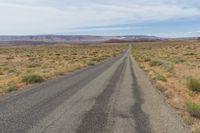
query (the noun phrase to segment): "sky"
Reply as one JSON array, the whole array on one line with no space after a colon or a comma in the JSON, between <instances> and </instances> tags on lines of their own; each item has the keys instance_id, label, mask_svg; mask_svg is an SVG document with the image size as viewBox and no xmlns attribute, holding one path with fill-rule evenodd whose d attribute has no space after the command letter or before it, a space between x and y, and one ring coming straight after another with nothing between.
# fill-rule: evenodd
<instances>
[{"instance_id":1,"label":"sky","mask_svg":"<svg viewBox=\"0 0 200 133\"><path fill-rule=\"evenodd\" d=\"M0 0L0 35L35 35L48 34L71 35L146 35L153 35L163 37L185 37L200 36L200 0Z\"/></svg>"}]
</instances>

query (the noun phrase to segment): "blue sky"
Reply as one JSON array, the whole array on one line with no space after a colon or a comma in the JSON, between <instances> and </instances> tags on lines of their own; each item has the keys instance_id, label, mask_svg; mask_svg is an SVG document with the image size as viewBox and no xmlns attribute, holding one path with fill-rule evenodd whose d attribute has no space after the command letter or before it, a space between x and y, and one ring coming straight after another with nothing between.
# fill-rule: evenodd
<instances>
[{"instance_id":1,"label":"blue sky","mask_svg":"<svg viewBox=\"0 0 200 133\"><path fill-rule=\"evenodd\" d=\"M92 35L154 35L164 37L177 37L196 36L200 36L200 0L0 0L0 35L26 35L49 34L62 34L85 35L83 34Z\"/></svg>"}]
</instances>

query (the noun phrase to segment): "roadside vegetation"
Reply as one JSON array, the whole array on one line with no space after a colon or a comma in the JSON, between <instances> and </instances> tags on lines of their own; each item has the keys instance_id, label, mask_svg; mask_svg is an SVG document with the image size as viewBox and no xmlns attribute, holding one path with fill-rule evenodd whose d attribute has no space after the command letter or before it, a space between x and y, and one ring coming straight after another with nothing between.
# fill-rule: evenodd
<instances>
[{"instance_id":1,"label":"roadside vegetation","mask_svg":"<svg viewBox=\"0 0 200 133\"><path fill-rule=\"evenodd\" d=\"M5 93L15 91L26 86L30 84L39 83L57 76L66 74L90 65L94 65L99 62L122 53L128 47L123 45L103 45L105 44L97 45L93 45L89 46L89 45L84 46L78 45L74 46L70 45L61 45L57 45L45 46L34 46L12 47L1 47L0 50L0 95L4 95Z\"/></svg>"},{"instance_id":2,"label":"roadside vegetation","mask_svg":"<svg viewBox=\"0 0 200 133\"><path fill-rule=\"evenodd\" d=\"M180 115L186 123L186 124L190 125L193 133L200 133L200 42L196 41L167 41L165 42L151 42L135 43L133 46L133 55L141 67L147 73L149 77L152 81L155 86L166 96L168 103L178 110Z\"/></svg>"},{"instance_id":3,"label":"roadside vegetation","mask_svg":"<svg viewBox=\"0 0 200 133\"><path fill-rule=\"evenodd\" d=\"M194 77L188 77L187 84L188 87L190 91L198 93L200 93L200 79L198 79Z\"/></svg>"},{"instance_id":4,"label":"roadside vegetation","mask_svg":"<svg viewBox=\"0 0 200 133\"><path fill-rule=\"evenodd\" d=\"M30 75L26 75L23 77L22 78L22 82L29 84L38 83L45 81L43 80L45 79L41 76L36 74L32 74Z\"/></svg>"}]
</instances>

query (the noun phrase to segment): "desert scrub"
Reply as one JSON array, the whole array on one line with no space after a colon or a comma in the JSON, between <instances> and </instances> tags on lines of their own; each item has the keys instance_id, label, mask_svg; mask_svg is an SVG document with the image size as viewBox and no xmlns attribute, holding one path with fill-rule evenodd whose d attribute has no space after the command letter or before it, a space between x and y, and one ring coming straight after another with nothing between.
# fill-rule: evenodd
<instances>
[{"instance_id":1,"label":"desert scrub","mask_svg":"<svg viewBox=\"0 0 200 133\"><path fill-rule=\"evenodd\" d=\"M167 81L166 77L160 74L159 74L154 78L157 80L159 80L165 82Z\"/></svg>"},{"instance_id":2,"label":"desert scrub","mask_svg":"<svg viewBox=\"0 0 200 133\"><path fill-rule=\"evenodd\" d=\"M44 79L41 75L35 74L29 74L31 75L27 75L23 77L22 76L22 81L28 84L39 83L44 81Z\"/></svg>"},{"instance_id":3,"label":"desert scrub","mask_svg":"<svg viewBox=\"0 0 200 133\"><path fill-rule=\"evenodd\" d=\"M0 68L0 75L3 75L3 69Z\"/></svg>"},{"instance_id":4,"label":"desert scrub","mask_svg":"<svg viewBox=\"0 0 200 133\"><path fill-rule=\"evenodd\" d=\"M90 61L89 63L88 61L88 65L92 66L96 64L95 63L94 61Z\"/></svg>"},{"instance_id":5,"label":"desert scrub","mask_svg":"<svg viewBox=\"0 0 200 133\"><path fill-rule=\"evenodd\" d=\"M167 89L162 83L158 82L155 83L156 88L160 90L161 92L165 92Z\"/></svg>"},{"instance_id":6,"label":"desert scrub","mask_svg":"<svg viewBox=\"0 0 200 133\"><path fill-rule=\"evenodd\" d=\"M187 83L188 89L194 92L200 92L200 79L193 77L188 77L187 79Z\"/></svg>"},{"instance_id":7,"label":"desert scrub","mask_svg":"<svg viewBox=\"0 0 200 133\"><path fill-rule=\"evenodd\" d=\"M184 122L188 125L192 125L194 122L192 117L191 116L187 116L183 118Z\"/></svg>"},{"instance_id":8,"label":"desert scrub","mask_svg":"<svg viewBox=\"0 0 200 133\"><path fill-rule=\"evenodd\" d=\"M193 116L200 118L200 105L190 101L186 102L186 108L189 113Z\"/></svg>"},{"instance_id":9,"label":"desert scrub","mask_svg":"<svg viewBox=\"0 0 200 133\"><path fill-rule=\"evenodd\" d=\"M40 65L41 64L33 63L26 66L29 68L39 67Z\"/></svg>"},{"instance_id":10,"label":"desert scrub","mask_svg":"<svg viewBox=\"0 0 200 133\"><path fill-rule=\"evenodd\" d=\"M110 45L104 44L87 46L79 45L75 45L77 46L71 45L59 44L57 45L50 45L46 46L42 45L38 47L31 46L23 47L4 47L0 48L0 88L0 93L5 93L8 91L12 91L12 86L10 90L7 83L14 80L18 88L19 88L27 84L29 84L41 82L45 79L51 79L59 75L64 75L65 73L72 72L80 68L85 67L91 65L95 65L96 63L108 58L118 55L124 51L128 49L128 47L124 45ZM38 74L43 78L37 76L31 75L32 74Z\"/></svg>"},{"instance_id":11,"label":"desert scrub","mask_svg":"<svg viewBox=\"0 0 200 133\"><path fill-rule=\"evenodd\" d=\"M158 66L159 66L165 70L170 73L174 73L172 74L176 73L174 71L173 63L169 62L169 61L157 59L152 59L154 60L151 60L149 64L150 64L151 67Z\"/></svg>"},{"instance_id":12,"label":"desert scrub","mask_svg":"<svg viewBox=\"0 0 200 133\"><path fill-rule=\"evenodd\" d=\"M16 91L18 87L17 86L15 82L11 81L7 84L6 92L9 92Z\"/></svg>"},{"instance_id":13,"label":"desert scrub","mask_svg":"<svg viewBox=\"0 0 200 133\"><path fill-rule=\"evenodd\" d=\"M66 72L61 71L59 71L54 74L59 75L61 76L66 74L64 73Z\"/></svg>"},{"instance_id":14,"label":"desert scrub","mask_svg":"<svg viewBox=\"0 0 200 133\"><path fill-rule=\"evenodd\" d=\"M150 61L150 66L161 66L163 63L163 61L156 59L154 59Z\"/></svg>"},{"instance_id":15,"label":"desert scrub","mask_svg":"<svg viewBox=\"0 0 200 133\"><path fill-rule=\"evenodd\" d=\"M165 61L167 62L163 62L161 66L161 67L167 71L167 72L175 74L173 64L169 62Z\"/></svg>"},{"instance_id":16,"label":"desert scrub","mask_svg":"<svg viewBox=\"0 0 200 133\"><path fill-rule=\"evenodd\" d=\"M152 60L148 57L144 57L144 62L148 62Z\"/></svg>"}]
</instances>

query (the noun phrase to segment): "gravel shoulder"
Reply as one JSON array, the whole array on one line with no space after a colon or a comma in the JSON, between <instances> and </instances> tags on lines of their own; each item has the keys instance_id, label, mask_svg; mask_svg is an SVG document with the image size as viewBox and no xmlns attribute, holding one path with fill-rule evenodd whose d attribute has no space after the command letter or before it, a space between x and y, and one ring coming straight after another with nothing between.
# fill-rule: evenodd
<instances>
[{"instance_id":1,"label":"gravel shoulder","mask_svg":"<svg viewBox=\"0 0 200 133\"><path fill-rule=\"evenodd\" d=\"M135 76L137 82L140 87L140 91L142 92L144 103L142 106L143 111L147 113L148 114L151 125L153 132L162 133L170 133L168 132L175 133L189 133L190 131L188 127L183 123L181 119L177 114L174 109L171 108L165 101L165 99L161 93L155 89L151 83L148 79L146 75L143 70L141 70L136 62L132 56L131 57L133 64L133 66L132 64L134 70Z\"/></svg>"}]
</instances>

